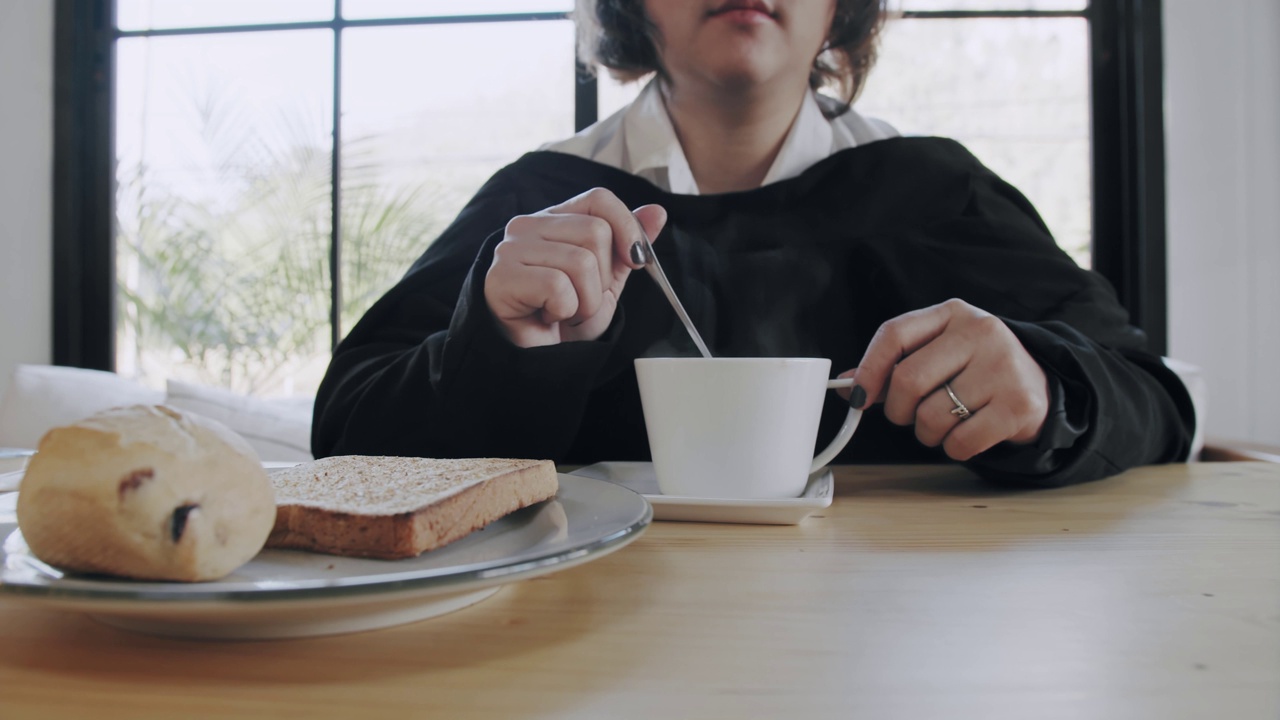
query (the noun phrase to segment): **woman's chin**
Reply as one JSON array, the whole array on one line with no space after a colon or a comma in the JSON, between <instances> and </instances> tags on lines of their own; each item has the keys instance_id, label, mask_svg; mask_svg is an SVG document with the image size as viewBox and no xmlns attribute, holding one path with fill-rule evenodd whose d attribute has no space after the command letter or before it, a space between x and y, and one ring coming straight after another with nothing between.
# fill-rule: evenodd
<instances>
[{"instance_id":1,"label":"woman's chin","mask_svg":"<svg viewBox=\"0 0 1280 720\"><path fill-rule=\"evenodd\" d=\"M782 70L781 64L768 57L762 57L762 53L756 52L723 52L713 61L704 66L703 76L720 88L750 89L768 82L777 77Z\"/></svg>"},{"instance_id":2,"label":"woman's chin","mask_svg":"<svg viewBox=\"0 0 1280 720\"><path fill-rule=\"evenodd\" d=\"M759 91L765 87L776 83L772 82L778 79L778 73L770 68L765 68L749 66L745 67L722 68L713 75L713 81L716 87L726 92L741 93L753 93Z\"/></svg>"}]
</instances>

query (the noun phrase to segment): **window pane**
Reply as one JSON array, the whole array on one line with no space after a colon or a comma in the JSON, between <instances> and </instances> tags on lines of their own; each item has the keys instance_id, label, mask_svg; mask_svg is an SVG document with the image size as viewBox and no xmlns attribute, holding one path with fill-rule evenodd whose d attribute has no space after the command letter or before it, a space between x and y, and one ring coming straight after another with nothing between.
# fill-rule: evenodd
<instances>
[{"instance_id":1,"label":"window pane","mask_svg":"<svg viewBox=\"0 0 1280 720\"><path fill-rule=\"evenodd\" d=\"M329 293L327 267L330 227L330 158L332 103L332 34L331 30L225 35L121 39L117 47L117 188L118 371L156 385L171 377L267 395L313 392L329 355Z\"/></svg>"},{"instance_id":2,"label":"window pane","mask_svg":"<svg viewBox=\"0 0 1280 720\"><path fill-rule=\"evenodd\" d=\"M547 12L567 12L573 8L573 0L344 0L342 7L343 18L358 19L382 17L417 17Z\"/></svg>"},{"instance_id":3,"label":"window pane","mask_svg":"<svg viewBox=\"0 0 1280 720\"><path fill-rule=\"evenodd\" d=\"M954 11L1011 10L1035 10L1039 11L1056 10L1085 10L1089 0L889 0L889 9L899 11Z\"/></svg>"},{"instance_id":4,"label":"window pane","mask_svg":"<svg viewBox=\"0 0 1280 720\"><path fill-rule=\"evenodd\" d=\"M194 2L190 0L117 0L117 27L122 30L139 30L169 28L241 25L331 20L333 16L334 0L219 0L215 2Z\"/></svg>"},{"instance_id":5,"label":"window pane","mask_svg":"<svg viewBox=\"0 0 1280 720\"><path fill-rule=\"evenodd\" d=\"M568 20L443 26L437 25L349 29L343 34L343 171L342 182L343 332L348 332L370 304L398 279L494 171L541 145L574 134L574 49L572 24ZM419 68L422 72L405 73L403 68Z\"/></svg>"},{"instance_id":6,"label":"window pane","mask_svg":"<svg viewBox=\"0 0 1280 720\"><path fill-rule=\"evenodd\" d=\"M904 133L953 137L966 145L985 164L1028 196L1063 247L1081 264L1088 267L1091 232L1091 198L1087 22L1081 19L908 19L891 22L884 33L879 60L856 106L861 113L885 120Z\"/></svg>"}]
</instances>

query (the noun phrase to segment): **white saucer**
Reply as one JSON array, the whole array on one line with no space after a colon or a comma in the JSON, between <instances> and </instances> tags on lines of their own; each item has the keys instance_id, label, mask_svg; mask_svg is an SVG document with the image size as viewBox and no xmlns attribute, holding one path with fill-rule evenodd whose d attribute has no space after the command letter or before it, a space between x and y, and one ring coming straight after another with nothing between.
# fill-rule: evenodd
<instances>
[{"instance_id":1,"label":"white saucer","mask_svg":"<svg viewBox=\"0 0 1280 720\"><path fill-rule=\"evenodd\" d=\"M581 468L570 473L607 481L626 487L642 495L652 505L654 520L787 525L795 525L814 512L829 507L832 502L834 481L831 471L825 468L811 476L803 494L797 498L775 499L726 499L662 495L651 462L603 462Z\"/></svg>"}]
</instances>

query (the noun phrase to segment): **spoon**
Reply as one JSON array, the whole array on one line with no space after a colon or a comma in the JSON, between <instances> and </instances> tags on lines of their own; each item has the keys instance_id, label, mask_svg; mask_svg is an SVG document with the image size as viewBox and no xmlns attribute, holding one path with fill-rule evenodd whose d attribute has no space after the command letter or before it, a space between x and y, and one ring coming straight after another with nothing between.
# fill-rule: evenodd
<instances>
[{"instance_id":1,"label":"spoon","mask_svg":"<svg viewBox=\"0 0 1280 720\"><path fill-rule=\"evenodd\" d=\"M640 235L641 240L633 244L630 249L631 260L637 264L641 264L661 289L672 306L692 339L704 358L711 359L712 355L675 293L673 288L661 267L646 234L642 231Z\"/></svg>"}]
</instances>

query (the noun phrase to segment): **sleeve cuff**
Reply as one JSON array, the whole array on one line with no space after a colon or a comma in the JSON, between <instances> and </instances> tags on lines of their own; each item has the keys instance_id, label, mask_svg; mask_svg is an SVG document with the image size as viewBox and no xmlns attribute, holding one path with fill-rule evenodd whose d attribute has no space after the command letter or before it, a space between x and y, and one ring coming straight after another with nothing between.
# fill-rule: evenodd
<instances>
[{"instance_id":1,"label":"sleeve cuff","mask_svg":"<svg viewBox=\"0 0 1280 720\"><path fill-rule=\"evenodd\" d=\"M1085 452L1082 440L1090 430L1094 402L1087 386L1064 377L1047 359L1038 346L1041 341L1053 341L1052 337L1042 338L1034 325L1002 318L1018 338L1024 347L1041 366L1048 380L1049 406L1044 426L1037 441L1027 444L1001 443L971 459L967 465L990 479L1017 481L1033 481L1039 478L1046 478L1077 461Z\"/></svg>"},{"instance_id":2,"label":"sleeve cuff","mask_svg":"<svg viewBox=\"0 0 1280 720\"><path fill-rule=\"evenodd\" d=\"M1046 371L1049 385L1049 407L1047 416L1039 438L1033 443L1021 445L1010 443L1001 443L969 461L975 468L1015 476L1037 476L1050 474L1070 459L1071 451L1077 440L1088 430L1087 420L1067 413L1068 401L1064 386L1060 379Z\"/></svg>"}]
</instances>

